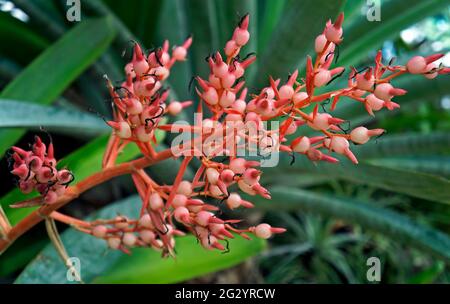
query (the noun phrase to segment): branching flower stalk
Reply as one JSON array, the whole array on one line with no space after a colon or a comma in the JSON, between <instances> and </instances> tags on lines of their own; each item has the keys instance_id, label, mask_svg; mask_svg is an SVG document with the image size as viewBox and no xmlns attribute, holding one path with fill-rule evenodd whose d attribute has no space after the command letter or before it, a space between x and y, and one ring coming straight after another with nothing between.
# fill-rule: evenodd
<instances>
[{"instance_id":1,"label":"branching flower stalk","mask_svg":"<svg viewBox=\"0 0 450 304\"><path fill-rule=\"evenodd\" d=\"M132 60L125 67L126 81L117 87L106 77L107 84L113 103L113 119L107 122L113 129L103 157L102 170L71 186L72 175L68 169L56 170L52 144L46 149L44 144L38 137L30 152L14 147L12 157L14 162L12 172L19 180L19 188L25 192L37 190L41 196L14 204L13 208L40 205L38 209L7 231L6 237L0 240L0 252L4 251L8 245L44 218L48 218L68 224L82 232L106 241L111 248L127 252L133 247L149 247L161 251L163 256L175 256L175 236L192 233L205 249L228 250L228 238L254 236L266 239L285 230L264 223L251 227L242 227L239 219L220 219L221 209L252 208L254 204L241 198L240 191L270 199L270 193L261 183L261 162L242 157L241 151L253 152L257 150L260 155L283 152L293 156L302 154L314 162L339 162L332 154L341 154L357 164L357 159L350 149L350 143L365 144L370 138L385 133L382 129L369 130L362 125L351 130L344 130L345 119L332 116L332 112L342 100L361 103L370 116L383 109L392 110L401 107L392 99L407 92L392 85L391 80L403 74L420 74L430 80L440 74L448 74L450 69L434 64L442 55L438 54L425 57L417 56L410 59L405 66L385 63L380 52L376 56L374 65L358 71L351 66L346 87L318 94L315 89L324 87L345 73L345 67L333 66L337 49L343 38L343 13L334 22L328 21L323 31L315 40L315 60L308 56L304 76L300 77L297 70L291 73L286 82L269 77L269 85L258 92L250 94L244 79L245 71L256 59L255 55L241 56L241 49L250 40L248 15L243 17L225 46L223 54L217 52L206 59L211 73L206 78L196 77L196 91L200 100L196 112L197 116L193 125L177 124L160 124L164 115L177 115L193 101L169 101L169 92L164 87L164 80L169 77L172 66L178 61L185 61L192 41L191 36L180 46L169 49L168 40L162 46L145 54L136 42ZM56 212L60 208L88 190L117 176L130 174L142 202L139 218L131 219L124 216L87 222ZM177 158L182 161L176 177L171 185L158 184L143 169L170 158ZM184 132L192 135L190 141L172 145L169 149L157 152L156 130ZM140 148L143 157L117 165L117 157L129 143ZM200 159L200 165L192 180L185 179L184 174L193 158ZM312 137L301 135L307 127L318 133ZM280 121L278 128L268 128L264 122ZM324 110L329 101L329 110Z\"/></svg>"}]
</instances>

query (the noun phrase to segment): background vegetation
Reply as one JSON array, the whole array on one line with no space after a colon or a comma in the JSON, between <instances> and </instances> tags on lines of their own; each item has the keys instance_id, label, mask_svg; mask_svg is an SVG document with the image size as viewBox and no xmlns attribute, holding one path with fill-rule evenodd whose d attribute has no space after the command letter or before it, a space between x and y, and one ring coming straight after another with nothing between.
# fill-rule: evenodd
<instances>
[{"instance_id":1,"label":"background vegetation","mask_svg":"<svg viewBox=\"0 0 450 304\"><path fill-rule=\"evenodd\" d=\"M448 67L450 60L450 0L381 0L381 22L368 22L366 1L320 0L232 0L224 1L186 0L82 1L82 22L69 23L66 19L66 0L0 1L0 143L1 169L0 202L13 224L29 213L30 209L11 210L8 205L25 197L14 188L4 155L11 144L26 145L42 125L53 134L58 156L74 172L78 180L98 170L109 130L97 115L110 116L109 105L102 75L118 81L123 79L122 66L130 55L131 39L139 40L149 49L168 38L172 44L180 44L190 32L194 34L194 43L189 52L189 61L174 67L169 81L173 98L180 100L196 99L188 84L193 75L207 75L204 58L213 51L222 48L240 17L247 12L251 14L251 42L244 51L257 53L258 59L246 79L254 89L267 85L267 76L285 77L296 67L303 68L306 54L311 54L315 36L321 32L327 19L333 19L342 9L345 13L344 40L341 46L339 64L360 68L372 63L376 50L382 48L386 58L396 57L401 64L414 54L447 53L443 60ZM227 254L206 252L190 237L177 240L178 260L163 260L152 250L135 250L131 256L107 250L104 243L67 228L62 235L69 254L81 258L81 274L86 282L138 282L157 283L190 282L366 283L367 257L378 256L382 263L382 283L415 283L450 282L450 238L450 89L448 75L431 81L419 76L407 76L394 83L410 92L399 99L402 109L394 112L378 112L376 118L368 117L361 105L342 101L335 116L350 119L352 124L386 128L388 134L370 144L353 148L361 162L357 167L344 160L339 165L313 164L299 156L292 167L289 159L282 159L279 166L265 171L264 181L272 193L272 201L257 200L255 211L242 214L248 222L265 221L290 229L286 234L272 238L270 242L237 240L230 244L231 252ZM44 227L39 225L0 256L0 282L65 282L66 269L47 240ZM137 204L129 178L120 178L87 193L62 210L78 217L107 217L120 213L132 215ZM169 161L148 169L160 182L171 182L177 166ZM138 150L130 149L121 156L122 160L136 158ZM170 135L161 141L168 143Z\"/></svg>"}]
</instances>

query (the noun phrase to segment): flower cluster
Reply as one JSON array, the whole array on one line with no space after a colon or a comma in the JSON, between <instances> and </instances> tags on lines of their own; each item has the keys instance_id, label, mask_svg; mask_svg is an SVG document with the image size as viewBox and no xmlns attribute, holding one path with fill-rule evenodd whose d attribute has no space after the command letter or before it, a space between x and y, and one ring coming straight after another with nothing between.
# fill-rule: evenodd
<instances>
[{"instance_id":1,"label":"flower cluster","mask_svg":"<svg viewBox=\"0 0 450 304\"><path fill-rule=\"evenodd\" d=\"M11 173L17 176L19 189L24 193L29 193L36 189L42 195L44 203L51 204L55 202L59 196L64 194L68 185L73 181L74 177L72 173L66 169L59 170L56 168L57 162L54 156L54 148L52 142L47 147L43 142L40 137L36 136L30 151L24 150L18 147L12 147L13 152L11 155L12 165L12 169Z\"/></svg>"},{"instance_id":2,"label":"flower cluster","mask_svg":"<svg viewBox=\"0 0 450 304\"><path fill-rule=\"evenodd\" d=\"M169 51L169 42L165 40L163 47L153 50L146 56L137 42L134 44L132 60L125 66L126 80L121 85L116 87L107 79L107 83L114 106L114 120L106 122L115 130L116 135L110 143L112 152L118 149L119 141L130 142L135 142L141 150L144 155L149 155L154 151L150 143L153 139L155 143L154 131L165 113L175 115L181 112L183 108L188 106L193 102L189 101L184 102L172 101L167 107L166 102L169 92L162 88L164 80L169 76L171 67L178 61L186 60L187 51L193 41L190 36L181 46L174 47L170 56ZM107 154L102 165L107 166L114 163L117 154Z\"/></svg>"},{"instance_id":3,"label":"flower cluster","mask_svg":"<svg viewBox=\"0 0 450 304\"><path fill-rule=\"evenodd\" d=\"M339 162L335 154L341 154L357 164L357 159L350 148L350 144L365 144L372 138L385 132L381 129L368 129L362 125L346 131L342 125L347 122L344 118L334 117L331 113L344 98L362 104L370 115L385 108L391 111L401 106L392 99L407 92L390 83L396 77L406 73L419 74L431 79L440 74L448 74L450 69L434 64L442 55L438 54L425 57L415 56L404 66L384 62L380 51L376 57L374 65L360 70L350 69L346 87L317 94L315 89L324 87L345 74L345 67L333 67L338 47L342 40L344 15L340 14L334 23L328 20L323 31L315 40L315 61L308 55L303 78L296 69L285 82L269 77L269 85L250 95L243 76L247 69L256 59L252 53L241 58L241 51L250 39L248 14L242 18L224 49L224 56L219 51L206 58L210 73L206 78L196 77L197 83L196 92L200 99L194 125L178 124L160 124L164 114L176 115L192 103L172 101L166 106L170 92L161 87L175 61L184 61L193 38L188 38L182 45L174 48L169 56L169 42L145 55L138 43L134 45L133 58L125 67L126 81L117 88L108 80L108 87L113 101L113 119L107 123L114 129L104 153L103 169L114 168L117 156L127 144L133 143L138 146L149 165L173 157L182 161L173 184L158 184L140 167L130 166L132 179L142 202L139 218L131 219L121 216L114 219L89 222L67 220L65 216L55 215L55 218L73 224L79 230L107 241L110 247L127 252L130 247L139 246L161 250L164 255L174 255L175 237L190 231L205 249L227 250L227 240L238 235L248 239L251 235L266 239L277 233L282 233L286 229L272 227L265 223L250 227L241 227L241 219L219 219L223 209L252 208L254 204L242 198L238 191L271 199L270 192L261 184L262 161L246 159L241 153L258 151L258 155L284 152L294 157L298 153L314 161ZM187 142L175 143L167 150L156 152L154 134L157 129L168 131L182 131L194 136ZM13 173L20 176L24 185L28 185L30 167L29 152L17 152L17 168ZM200 161L194 176L191 180L185 178L186 169L194 158ZM305 127L318 133L313 136L303 136ZM266 125L268 121L280 122L276 127ZM50 187L65 185L61 182Z\"/></svg>"}]
</instances>

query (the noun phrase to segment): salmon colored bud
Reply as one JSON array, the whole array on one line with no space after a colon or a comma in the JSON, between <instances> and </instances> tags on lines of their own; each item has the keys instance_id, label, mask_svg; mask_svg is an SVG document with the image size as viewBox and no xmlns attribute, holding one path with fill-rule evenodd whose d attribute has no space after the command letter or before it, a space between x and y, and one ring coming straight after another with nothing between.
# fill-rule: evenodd
<instances>
[{"instance_id":1,"label":"salmon colored bud","mask_svg":"<svg viewBox=\"0 0 450 304\"><path fill-rule=\"evenodd\" d=\"M108 121L107 124L116 130L116 135L122 138L126 139L131 137L131 129L127 122L122 122Z\"/></svg>"},{"instance_id":2,"label":"salmon colored bud","mask_svg":"<svg viewBox=\"0 0 450 304\"><path fill-rule=\"evenodd\" d=\"M53 204L57 201L58 195L57 196L56 192L50 190L50 191L47 192L44 197L44 203L49 205Z\"/></svg>"},{"instance_id":3,"label":"salmon colored bud","mask_svg":"<svg viewBox=\"0 0 450 304\"><path fill-rule=\"evenodd\" d=\"M155 192L151 194L149 198L149 207L153 210L159 210L163 208L164 207L164 203L160 195L156 192Z\"/></svg>"},{"instance_id":4,"label":"salmon colored bud","mask_svg":"<svg viewBox=\"0 0 450 304\"><path fill-rule=\"evenodd\" d=\"M334 24L332 25L328 25L325 29L324 34L327 40L334 43L339 44L341 41L342 33L343 35L342 24L344 19L344 15L342 12L337 18Z\"/></svg>"},{"instance_id":5,"label":"salmon colored bud","mask_svg":"<svg viewBox=\"0 0 450 304\"><path fill-rule=\"evenodd\" d=\"M230 106L234 103L236 97L235 94L230 91L223 91L222 95L221 95L219 103L222 107L226 108Z\"/></svg>"},{"instance_id":6,"label":"salmon colored bud","mask_svg":"<svg viewBox=\"0 0 450 304\"><path fill-rule=\"evenodd\" d=\"M249 185L251 186L258 182L260 178L261 173L259 170L252 168L248 168L250 169L246 169L242 176L243 180Z\"/></svg>"},{"instance_id":7,"label":"salmon colored bud","mask_svg":"<svg viewBox=\"0 0 450 304\"><path fill-rule=\"evenodd\" d=\"M112 238L108 238L107 242L109 247L116 250L120 248L122 242L120 238L114 237L110 237Z\"/></svg>"},{"instance_id":8,"label":"salmon colored bud","mask_svg":"<svg viewBox=\"0 0 450 304\"><path fill-rule=\"evenodd\" d=\"M187 55L187 51L186 48L182 47L183 46L179 46L175 48L172 53L173 58L174 58L178 61L183 61L185 60Z\"/></svg>"},{"instance_id":9,"label":"salmon colored bud","mask_svg":"<svg viewBox=\"0 0 450 304\"><path fill-rule=\"evenodd\" d=\"M315 40L315 52L319 54L323 52L326 44L327 43L327 39L325 35L323 34L319 35L318 35Z\"/></svg>"},{"instance_id":10,"label":"salmon colored bud","mask_svg":"<svg viewBox=\"0 0 450 304\"><path fill-rule=\"evenodd\" d=\"M206 168L206 175L208 182L215 185L215 183L216 185L220 175L219 173L216 169L212 168L208 168L207 170Z\"/></svg>"},{"instance_id":11,"label":"salmon colored bud","mask_svg":"<svg viewBox=\"0 0 450 304\"><path fill-rule=\"evenodd\" d=\"M181 223L190 223L190 218L189 211L187 208L180 206L182 207L177 207L174 212L174 216L177 221Z\"/></svg>"},{"instance_id":12,"label":"salmon colored bud","mask_svg":"<svg viewBox=\"0 0 450 304\"><path fill-rule=\"evenodd\" d=\"M356 75L356 87L361 90L365 90L366 91L371 90L375 82L375 80L372 72L372 68L369 68L366 72L362 74L360 73Z\"/></svg>"},{"instance_id":13,"label":"salmon colored bud","mask_svg":"<svg viewBox=\"0 0 450 304\"><path fill-rule=\"evenodd\" d=\"M210 223L210 219L212 218L214 214L210 212L205 211L202 211L198 212L195 218L195 221L201 226L205 227Z\"/></svg>"},{"instance_id":14,"label":"salmon colored bud","mask_svg":"<svg viewBox=\"0 0 450 304\"><path fill-rule=\"evenodd\" d=\"M148 244L152 243L155 239L156 236L154 232L150 230L146 229L144 230L139 231L139 236L141 240L147 244Z\"/></svg>"},{"instance_id":15,"label":"salmon colored bud","mask_svg":"<svg viewBox=\"0 0 450 304\"><path fill-rule=\"evenodd\" d=\"M181 103L177 101L172 101L169 105L167 109L169 114L174 116L177 115L182 111L183 107Z\"/></svg>"},{"instance_id":16,"label":"salmon colored bud","mask_svg":"<svg viewBox=\"0 0 450 304\"><path fill-rule=\"evenodd\" d=\"M178 184L177 192L178 194L182 194L186 196L190 196L191 195L193 190L192 185L189 181L181 181L179 185Z\"/></svg>"},{"instance_id":17,"label":"salmon colored bud","mask_svg":"<svg viewBox=\"0 0 450 304\"><path fill-rule=\"evenodd\" d=\"M294 94L294 90L292 86L290 85L283 85L279 90L279 97L282 99L290 99L292 98Z\"/></svg>"},{"instance_id":18,"label":"salmon colored bud","mask_svg":"<svg viewBox=\"0 0 450 304\"><path fill-rule=\"evenodd\" d=\"M308 137L304 136L300 137L299 137L293 140L291 144L291 147L294 152L301 153L306 153L310 148L310 141Z\"/></svg>"},{"instance_id":19,"label":"salmon colored bud","mask_svg":"<svg viewBox=\"0 0 450 304\"><path fill-rule=\"evenodd\" d=\"M214 88L210 87L202 94L202 97L205 101L207 103L210 105L214 105L218 104L219 100L219 98L217 92Z\"/></svg>"},{"instance_id":20,"label":"salmon colored bud","mask_svg":"<svg viewBox=\"0 0 450 304\"><path fill-rule=\"evenodd\" d=\"M133 233L129 232L126 233L125 232L122 238L122 241L124 245L128 247L132 247L136 245L137 240L137 236Z\"/></svg>"},{"instance_id":21,"label":"salmon colored bud","mask_svg":"<svg viewBox=\"0 0 450 304\"><path fill-rule=\"evenodd\" d=\"M228 184L229 183L233 182L234 178L234 173L233 171L229 169L224 169L220 174L220 179L224 182Z\"/></svg>"},{"instance_id":22,"label":"salmon colored bud","mask_svg":"<svg viewBox=\"0 0 450 304\"><path fill-rule=\"evenodd\" d=\"M139 127L135 129L135 134L137 138L140 142L150 142L152 138L152 136L151 132L149 132L145 126L139 126Z\"/></svg>"},{"instance_id":23,"label":"salmon colored bud","mask_svg":"<svg viewBox=\"0 0 450 304\"><path fill-rule=\"evenodd\" d=\"M187 199L186 195L182 194L176 194L173 199L171 204L174 208L181 207L186 205Z\"/></svg>"},{"instance_id":24,"label":"salmon colored bud","mask_svg":"<svg viewBox=\"0 0 450 304\"><path fill-rule=\"evenodd\" d=\"M104 238L106 236L107 232L107 227L106 227L103 225L97 225L99 226L95 226L92 230L92 235L98 238Z\"/></svg>"},{"instance_id":25,"label":"salmon colored bud","mask_svg":"<svg viewBox=\"0 0 450 304\"><path fill-rule=\"evenodd\" d=\"M259 238L266 239L270 238L272 235L271 226L268 224L259 224L259 225L255 227L254 231L255 235Z\"/></svg>"},{"instance_id":26,"label":"salmon colored bud","mask_svg":"<svg viewBox=\"0 0 450 304\"><path fill-rule=\"evenodd\" d=\"M424 57L420 56L414 56L407 62L406 67L409 73L414 74L420 74L424 73L427 65L427 63Z\"/></svg>"},{"instance_id":27,"label":"salmon colored bud","mask_svg":"<svg viewBox=\"0 0 450 304\"><path fill-rule=\"evenodd\" d=\"M224 50L225 53L227 57L234 57L236 53L239 49L239 47L235 40L229 40L226 44Z\"/></svg>"},{"instance_id":28,"label":"salmon colored bud","mask_svg":"<svg viewBox=\"0 0 450 304\"><path fill-rule=\"evenodd\" d=\"M147 214L142 215L138 222L140 227L148 228L150 229L154 229L154 225L153 224L150 215L146 213Z\"/></svg>"},{"instance_id":29,"label":"salmon colored bud","mask_svg":"<svg viewBox=\"0 0 450 304\"><path fill-rule=\"evenodd\" d=\"M314 86L319 87L326 85L331 79L331 74L329 70L321 69L320 68L314 78Z\"/></svg>"}]
</instances>

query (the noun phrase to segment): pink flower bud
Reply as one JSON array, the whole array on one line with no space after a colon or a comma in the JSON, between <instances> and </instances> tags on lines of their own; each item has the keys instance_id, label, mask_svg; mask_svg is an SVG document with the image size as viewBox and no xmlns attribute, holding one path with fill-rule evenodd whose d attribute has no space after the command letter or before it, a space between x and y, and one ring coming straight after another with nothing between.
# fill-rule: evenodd
<instances>
[{"instance_id":1,"label":"pink flower bud","mask_svg":"<svg viewBox=\"0 0 450 304\"><path fill-rule=\"evenodd\" d=\"M57 200L58 198L58 194L57 196L56 192L49 190L44 197L44 203L49 205L55 203Z\"/></svg>"},{"instance_id":2,"label":"pink flower bud","mask_svg":"<svg viewBox=\"0 0 450 304\"><path fill-rule=\"evenodd\" d=\"M361 126L361 127L354 128L350 134L350 138L354 143L363 144L369 141L370 137L373 136L377 136L382 134L386 131L382 129L377 129L369 130L366 128Z\"/></svg>"},{"instance_id":3,"label":"pink flower bud","mask_svg":"<svg viewBox=\"0 0 450 304\"><path fill-rule=\"evenodd\" d=\"M164 207L164 203L160 195L156 192L155 192L151 194L149 198L149 205L152 210L159 210L163 208Z\"/></svg>"},{"instance_id":4,"label":"pink flower bud","mask_svg":"<svg viewBox=\"0 0 450 304\"><path fill-rule=\"evenodd\" d=\"M92 230L92 235L98 238L104 238L106 236L107 232L107 227L106 227L103 225L97 225L99 226L95 226Z\"/></svg>"},{"instance_id":5,"label":"pink flower bud","mask_svg":"<svg viewBox=\"0 0 450 304\"><path fill-rule=\"evenodd\" d=\"M236 41L232 40L229 40L226 44L224 50L225 53L227 57L233 57L235 56L237 51L239 50L239 46L237 45Z\"/></svg>"},{"instance_id":6,"label":"pink flower bud","mask_svg":"<svg viewBox=\"0 0 450 304\"><path fill-rule=\"evenodd\" d=\"M220 175L218 171L216 169L212 168L207 168L206 171L206 175L208 182L215 185L215 183L216 185Z\"/></svg>"},{"instance_id":7,"label":"pink flower bud","mask_svg":"<svg viewBox=\"0 0 450 304\"><path fill-rule=\"evenodd\" d=\"M150 230L146 229L145 230L141 230L139 233L139 236L142 241L148 244L152 243L155 239L155 237L156 237L154 232Z\"/></svg>"},{"instance_id":8,"label":"pink flower bud","mask_svg":"<svg viewBox=\"0 0 450 304\"><path fill-rule=\"evenodd\" d=\"M182 206L185 206L187 201L187 197L183 194L176 194L173 199L172 202L172 206L175 208Z\"/></svg>"},{"instance_id":9,"label":"pink flower bud","mask_svg":"<svg viewBox=\"0 0 450 304\"><path fill-rule=\"evenodd\" d=\"M214 215L213 213L205 211L201 211L199 212L198 212L195 218L195 221L201 226L205 227L209 224L211 219Z\"/></svg>"},{"instance_id":10,"label":"pink flower bud","mask_svg":"<svg viewBox=\"0 0 450 304\"><path fill-rule=\"evenodd\" d=\"M32 192L34 187L34 183L30 181L21 181L19 184L19 188L23 193L27 194Z\"/></svg>"},{"instance_id":11,"label":"pink flower bud","mask_svg":"<svg viewBox=\"0 0 450 304\"><path fill-rule=\"evenodd\" d=\"M294 94L294 90L292 86L290 85L283 85L279 90L279 97L282 99L291 99Z\"/></svg>"},{"instance_id":12,"label":"pink flower bud","mask_svg":"<svg viewBox=\"0 0 450 304\"><path fill-rule=\"evenodd\" d=\"M234 73L230 72L229 72L222 77L221 76L221 81L222 87L226 89L230 89L232 87L236 80L236 77Z\"/></svg>"},{"instance_id":13,"label":"pink flower bud","mask_svg":"<svg viewBox=\"0 0 450 304\"><path fill-rule=\"evenodd\" d=\"M132 247L136 244L137 240L136 234L128 232L126 234L125 232L122 238L122 241L124 245L128 247Z\"/></svg>"},{"instance_id":14,"label":"pink flower bud","mask_svg":"<svg viewBox=\"0 0 450 304\"><path fill-rule=\"evenodd\" d=\"M326 43L327 43L327 39L325 35L323 34L319 35L318 35L315 40L315 52L318 54L322 53L324 50Z\"/></svg>"},{"instance_id":15,"label":"pink flower bud","mask_svg":"<svg viewBox=\"0 0 450 304\"><path fill-rule=\"evenodd\" d=\"M219 98L217 92L213 87L209 87L202 95L202 97L205 101L205 102L211 105L215 105L219 102Z\"/></svg>"},{"instance_id":16,"label":"pink flower bud","mask_svg":"<svg viewBox=\"0 0 450 304\"><path fill-rule=\"evenodd\" d=\"M252 168L248 168L250 169L246 169L242 176L244 182L251 186L258 182L260 178L261 173L259 170Z\"/></svg>"},{"instance_id":17,"label":"pink flower bud","mask_svg":"<svg viewBox=\"0 0 450 304\"><path fill-rule=\"evenodd\" d=\"M427 65L427 63L424 57L420 56L414 56L407 62L406 67L409 73L414 74L421 74L425 72Z\"/></svg>"},{"instance_id":18,"label":"pink flower bud","mask_svg":"<svg viewBox=\"0 0 450 304\"><path fill-rule=\"evenodd\" d=\"M43 183L43 184L48 182L54 177L55 173L54 174L54 169L49 167L43 167L38 171L36 173L36 178L39 183Z\"/></svg>"},{"instance_id":19,"label":"pink flower bud","mask_svg":"<svg viewBox=\"0 0 450 304\"><path fill-rule=\"evenodd\" d=\"M180 206L182 207L177 207L174 212L174 216L177 221L181 223L190 223L190 219L189 210L185 207Z\"/></svg>"},{"instance_id":20,"label":"pink flower bud","mask_svg":"<svg viewBox=\"0 0 450 304\"><path fill-rule=\"evenodd\" d=\"M130 138L132 134L131 131L131 129L128 123L123 121L121 122L109 121L106 123L114 129L117 136L124 139Z\"/></svg>"},{"instance_id":21,"label":"pink flower bud","mask_svg":"<svg viewBox=\"0 0 450 304\"><path fill-rule=\"evenodd\" d=\"M150 215L146 213L147 214L142 215L138 223L140 227L148 228L150 229L154 229L154 226L152 221Z\"/></svg>"},{"instance_id":22,"label":"pink flower bud","mask_svg":"<svg viewBox=\"0 0 450 304\"><path fill-rule=\"evenodd\" d=\"M310 148L311 143L310 142L309 138L305 136L301 136L293 140L291 144L291 147L294 152L301 153L306 153Z\"/></svg>"},{"instance_id":23,"label":"pink flower bud","mask_svg":"<svg viewBox=\"0 0 450 304\"><path fill-rule=\"evenodd\" d=\"M232 105L235 100L236 97L235 94L230 91L228 91L224 90L220 98L219 104L224 108L226 108Z\"/></svg>"},{"instance_id":24,"label":"pink flower bud","mask_svg":"<svg viewBox=\"0 0 450 304\"><path fill-rule=\"evenodd\" d=\"M234 173L233 171L229 169L224 169L220 174L220 179L224 182L228 184L232 182L233 182L234 178Z\"/></svg>"},{"instance_id":25,"label":"pink flower bud","mask_svg":"<svg viewBox=\"0 0 450 304\"><path fill-rule=\"evenodd\" d=\"M114 220L115 221L114 226L119 229L124 229L128 228L128 218L124 216L116 216Z\"/></svg>"},{"instance_id":26,"label":"pink flower bud","mask_svg":"<svg viewBox=\"0 0 450 304\"><path fill-rule=\"evenodd\" d=\"M66 184L72 181L73 179L73 175L69 170L63 169L64 170L60 170L57 174L57 178L59 183L62 184Z\"/></svg>"},{"instance_id":27,"label":"pink flower bud","mask_svg":"<svg viewBox=\"0 0 450 304\"><path fill-rule=\"evenodd\" d=\"M174 58L178 61L184 61L186 59L187 51L184 47L180 46L177 47L176 46L172 53L173 58Z\"/></svg>"},{"instance_id":28,"label":"pink flower bud","mask_svg":"<svg viewBox=\"0 0 450 304\"><path fill-rule=\"evenodd\" d=\"M121 245L122 241L121 242L120 238L114 237L110 237L112 238L108 238L107 242L109 247L112 249L118 250Z\"/></svg>"},{"instance_id":29,"label":"pink flower bud","mask_svg":"<svg viewBox=\"0 0 450 304\"><path fill-rule=\"evenodd\" d=\"M362 73L357 74L355 78L356 78L356 84L357 88L363 90L368 91L366 90L371 90L375 82L371 67L366 72L362 74Z\"/></svg>"},{"instance_id":30,"label":"pink flower bud","mask_svg":"<svg viewBox=\"0 0 450 304\"><path fill-rule=\"evenodd\" d=\"M28 175L30 170L26 164L22 164L16 168L15 169L11 171L11 173L17 176L21 179L25 179Z\"/></svg>"},{"instance_id":31,"label":"pink flower bud","mask_svg":"<svg viewBox=\"0 0 450 304\"><path fill-rule=\"evenodd\" d=\"M150 131L149 132L145 126L140 126L134 130L135 134L137 138L140 142L150 142L152 138L152 135Z\"/></svg>"},{"instance_id":32,"label":"pink flower bud","mask_svg":"<svg viewBox=\"0 0 450 304\"><path fill-rule=\"evenodd\" d=\"M192 184L188 181L181 181L178 187L177 192L178 194L182 194L186 196L190 196L191 195L193 190L192 188Z\"/></svg>"},{"instance_id":33,"label":"pink flower bud","mask_svg":"<svg viewBox=\"0 0 450 304\"><path fill-rule=\"evenodd\" d=\"M343 33L342 26L344 15L342 12L337 18L334 24L330 25L328 25L325 29L324 34L327 40L337 44L341 42L341 38Z\"/></svg>"},{"instance_id":34,"label":"pink flower bud","mask_svg":"<svg viewBox=\"0 0 450 304\"><path fill-rule=\"evenodd\" d=\"M170 115L174 115L174 116L178 114L182 111L183 107L181 103L177 101L172 101L167 108Z\"/></svg>"},{"instance_id":35,"label":"pink flower bud","mask_svg":"<svg viewBox=\"0 0 450 304\"><path fill-rule=\"evenodd\" d=\"M271 226L268 224L258 224L260 225L256 226L254 232L256 236L260 238L267 239L271 237L272 235Z\"/></svg>"},{"instance_id":36,"label":"pink flower bud","mask_svg":"<svg viewBox=\"0 0 450 304\"><path fill-rule=\"evenodd\" d=\"M318 69L318 71L314 78L314 84L316 87L320 87L326 85L331 79L331 74L329 70L322 69Z\"/></svg>"}]
</instances>

